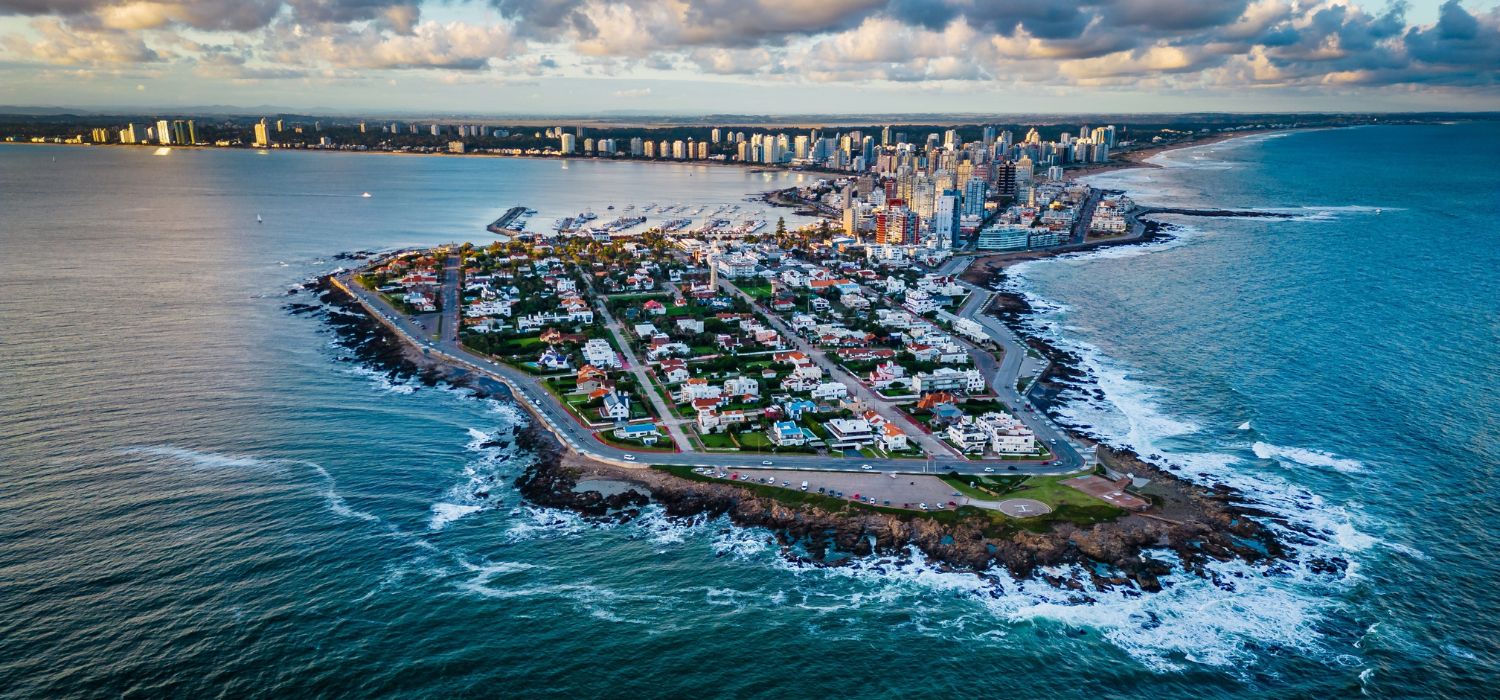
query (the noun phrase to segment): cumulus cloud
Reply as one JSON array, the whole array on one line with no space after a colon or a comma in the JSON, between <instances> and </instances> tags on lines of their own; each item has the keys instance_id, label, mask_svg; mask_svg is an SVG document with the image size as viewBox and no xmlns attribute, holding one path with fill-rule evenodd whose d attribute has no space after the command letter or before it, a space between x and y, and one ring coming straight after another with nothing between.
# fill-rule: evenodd
<instances>
[{"instance_id":1,"label":"cumulus cloud","mask_svg":"<svg viewBox=\"0 0 1500 700\"><path fill-rule=\"evenodd\" d=\"M497 61L511 57L519 47L507 26L502 24L480 25L459 22L441 23L428 21L416 25L406 34L384 31L374 26L355 27L345 26L312 28L299 24L278 25L265 47L266 52L279 64L325 66L344 69L444 69L470 71L482 69Z\"/></svg>"},{"instance_id":2,"label":"cumulus cloud","mask_svg":"<svg viewBox=\"0 0 1500 700\"><path fill-rule=\"evenodd\" d=\"M163 57L138 37L110 30L99 31L75 28L62 21L51 18L41 18L32 22L35 40L12 35L4 38L2 43L8 52L19 57L57 66L118 66L159 62Z\"/></svg>"},{"instance_id":3,"label":"cumulus cloud","mask_svg":"<svg viewBox=\"0 0 1500 700\"><path fill-rule=\"evenodd\" d=\"M1412 25L1401 1L1375 12L1345 0L819 0L466 0L446 7L443 17L473 14L468 20L437 22L424 19L423 0L0 0L0 14L34 16L31 31L6 37L1 45L14 59L63 66L145 63L189 66L197 74L255 79L322 71L495 70L521 74L622 75L663 72L815 83L888 81L913 84L998 81L1046 90L1076 85L1143 86L1158 89L1425 84L1493 89L1500 63L1500 9L1470 10L1456 0L1447 0L1431 25ZM217 46L232 36L232 51Z\"/></svg>"}]
</instances>

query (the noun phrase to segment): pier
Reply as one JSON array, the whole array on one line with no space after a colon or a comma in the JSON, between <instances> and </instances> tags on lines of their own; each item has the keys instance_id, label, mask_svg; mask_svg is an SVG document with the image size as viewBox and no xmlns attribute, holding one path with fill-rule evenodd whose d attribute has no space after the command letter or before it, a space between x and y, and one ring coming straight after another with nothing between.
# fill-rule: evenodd
<instances>
[{"instance_id":1,"label":"pier","mask_svg":"<svg viewBox=\"0 0 1500 700\"><path fill-rule=\"evenodd\" d=\"M527 207L516 206L509 209L501 216L487 226L486 228L490 233L512 235L520 233L519 229L510 228L512 224L528 212Z\"/></svg>"}]
</instances>

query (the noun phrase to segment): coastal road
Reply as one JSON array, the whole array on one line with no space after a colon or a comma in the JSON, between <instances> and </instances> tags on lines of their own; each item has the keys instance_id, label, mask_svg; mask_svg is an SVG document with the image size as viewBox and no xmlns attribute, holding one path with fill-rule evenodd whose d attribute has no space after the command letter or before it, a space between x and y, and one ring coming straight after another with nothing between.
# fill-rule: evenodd
<instances>
[{"instance_id":1,"label":"coastal road","mask_svg":"<svg viewBox=\"0 0 1500 700\"><path fill-rule=\"evenodd\" d=\"M1061 465L1078 468L1089 464L1082 455L1091 454L1089 450L1075 443L1069 434L1040 413L1036 413L1030 401L1016 389L1027 355L1027 346L1004 324L984 312L994 293L962 281L958 282L971 293L957 315L978 322L985 334L1003 349L998 364L989 353L975 353L976 362L990 379L993 392L1003 402L1014 409L1016 416L1032 430L1056 455Z\"/></svg>"},{"instance_id":2,"label":"coastal road","mask_svg":"<svg viewBox=\"0 0 1500 700\"><path fill-rule=\"evenodd\" d=\"M528 411L573 451L590 458L625 467L643 467L649 464L741 468L772 466L800 470L857 471L867 463L874 470L914 473L934 470L942 472L981 473L987 470L999 473L1054 474L1068 472L1068 466L994 460L974 461L955 459L864 459L809 455L726 453L694 453L627 451L601 442L546 392L538 378L471 353L446 336L436 341L429 339L419 326L389 305L384 298L353 281L353 271L336 275L333 281L364 307L371 317L396 332L401 339L419 349L430 358L476 373L481 387L492 390L502 386Z\"/></svg>"}]
</instances>

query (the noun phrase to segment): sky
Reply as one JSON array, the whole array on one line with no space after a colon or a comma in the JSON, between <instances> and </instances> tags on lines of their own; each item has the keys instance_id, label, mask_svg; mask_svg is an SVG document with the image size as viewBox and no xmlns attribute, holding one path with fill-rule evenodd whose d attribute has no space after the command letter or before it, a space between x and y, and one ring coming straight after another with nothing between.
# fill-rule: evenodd
<instances>
[{"instance_id":1,"label":"sky","mask_svg":"<svg viewBox=\"0 0 1500 700\"><path fill-rule=\"evenodd\" d=\"M549 115L668 114L841 114L1240 111L1419 111L1500 110L1500 0L911 0L0 0L0 105L142 110L203 106L264 107L330 113Z\"/></svg>"}]
</instances>

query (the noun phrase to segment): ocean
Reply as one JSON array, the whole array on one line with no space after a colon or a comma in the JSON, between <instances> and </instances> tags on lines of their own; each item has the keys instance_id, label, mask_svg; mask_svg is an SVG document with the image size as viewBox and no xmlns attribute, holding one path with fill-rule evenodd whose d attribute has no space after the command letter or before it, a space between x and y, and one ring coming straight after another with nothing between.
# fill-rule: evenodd
<instances>
[{"instance_id":1,"label":"ocean","mask_svg":"<svg viewBox=\"0 0 1500 700\"><path fill-rule=\"evenodd\" d=\"M509 483L534 459L511 440L526 418L508 404L376 373L355 363L326 324L327 310L297 315L286 304L315 302L290 288L340 264L337 253L484 238L483 225L515 203L538 208L537 227L584 209L664 201L721 206L799 177L722 168L598 162L180 150L159 158L146 149L0 146L0 696L451 696L455 695L796 697L1030 693L1054 697L1481 697L1499 677L1495 505L1484 496L1499 463L1499 250L1491 214L1500 203L1500 139L1488 123L1310 131L1167 153L1156 167L1095 176L1149 204L1270 209L1296 214L1291 220L1164 217L1181 227L1169 241L1021 265L1009 281L1035 303L1034 331L1079 353L1094 379L1062 407L1065 419L1112 442L1159 454L1195 479L1233 484L1295 543L1297 559L1277 567L1216 566L1209 578L1179 574L1161 594L1062 592L1039 582L944 571L914 555L873 558L833 570L786 563L765 532L708 519L673 521L652 510L635 522L607 526L523 503Z\"/></svg>"}]
</instances>

